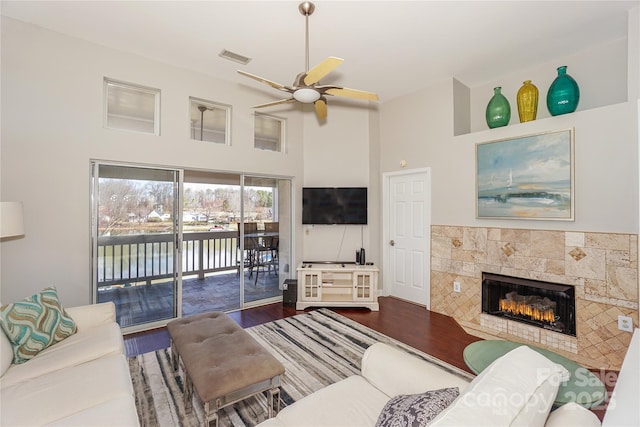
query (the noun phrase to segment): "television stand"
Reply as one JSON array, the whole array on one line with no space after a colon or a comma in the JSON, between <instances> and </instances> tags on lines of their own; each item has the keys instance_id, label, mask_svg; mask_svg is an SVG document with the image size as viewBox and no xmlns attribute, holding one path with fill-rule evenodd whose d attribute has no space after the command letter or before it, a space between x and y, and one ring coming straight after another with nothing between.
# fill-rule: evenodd
<instances>
[{"instance_id":1,"label":"television stand","mask_svg":"<svg viewBox=\"0 0 640 427\"><path fill-rule=\"evenodd\" d=\"M303 310L309 307L363 307L368 308L372 311L379 311L377 295L379 269L372 265L358 265L346 262L329 263L319 262L304 262L297 268L298 282L298 300L296 304L296 310Z\"/></svg>"}]
</instances>

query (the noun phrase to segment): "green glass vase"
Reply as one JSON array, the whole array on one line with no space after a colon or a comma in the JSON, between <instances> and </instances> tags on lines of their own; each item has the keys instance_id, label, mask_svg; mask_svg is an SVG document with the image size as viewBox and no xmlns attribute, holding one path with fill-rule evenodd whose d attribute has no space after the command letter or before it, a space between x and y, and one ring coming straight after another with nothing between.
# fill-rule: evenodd
<instances>
[{"instance_id":1,"label":"green glass vase","mask_svg":"<svg viewBox=\"0 0 640 427\"><path fill-rule=\"evenodd\" d=\"M578 84L571 76L566 73L567 66L561 66L557 68L557 76L549 88L547 95L547 106L549 111L552 116L560 115L574 112L578 105L580 97L580 92Z\"/></svg>"},{"instance_id":2,"label":"green glass vase","mask_svg":"<svg viewBox=\"0 0 640 427\"><path fill-rule=\"evenodd\" d=\"M509 123L511 114L511 108L509 103L505 96L501 92L501 87L495 87L493 96L490 100L486 108L486 121L489 128L493 128L505 126Z\"/></svg>"}]
</instances>

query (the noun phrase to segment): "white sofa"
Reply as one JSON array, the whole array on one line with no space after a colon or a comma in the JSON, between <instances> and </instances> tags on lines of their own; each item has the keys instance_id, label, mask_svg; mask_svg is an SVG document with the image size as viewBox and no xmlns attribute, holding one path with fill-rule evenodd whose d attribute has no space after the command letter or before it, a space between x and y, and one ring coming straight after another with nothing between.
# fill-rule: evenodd
<instances>
[{"instance_id":1,"label":"white sofa","mask_svg":"<svg viewBox=\"0 0 640 427\"><path fill-rule=\"evenodd\" d=\"M283 409L277 416L261 423L258 427L375 426L380 414L393 396L410 395L443 388L458 387L461 395L427 424L431 426L494 426L596 427L601 425L597 415L573 402L550 412L560 382L568 374L566 370L525 346L516 349L497 360L470 383L458 376L443 369L382 343L376 343L366 350L362 360L361 373L324 388ZM614 398L606 412L603 426L640 426L638 403L640 375L638 370L640 339L636 330L614 393Z\"/></svg>"},{"instance_id":2,"label":"white sofa","mask_svg":"<svg viewBox=\"0 0 640 427\"><path fill-rule=\"evenodd\" d=\"M76 323L78 332L38 353L33 359L21 364L12 364L13 355L10 342L4 332L0 332L0 354L2 375L0 379L0 422L2 426L138 426L139 422L136 410L134 393L120 329L115 319L115 307L112 302L78 307L66 308L67 313Z\"/></svg>"}]
</instances>

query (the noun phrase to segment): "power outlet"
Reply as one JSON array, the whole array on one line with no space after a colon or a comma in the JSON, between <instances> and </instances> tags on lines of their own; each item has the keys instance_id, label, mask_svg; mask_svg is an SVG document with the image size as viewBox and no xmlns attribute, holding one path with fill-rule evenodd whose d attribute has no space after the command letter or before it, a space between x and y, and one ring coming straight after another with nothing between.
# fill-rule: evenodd
<instances>
[{"instance_id":1,"label":"power outlet","mask_svg":"<svg viewBox=\"0 0 640 427\"><path fill-rule=\"evenodd\" d=\"M623 331L632 332L633 332L633 321L631 317L619 315L618 318L618 329Z\"/></svg>"},{"instance_id":2,"label":"power outlet","mask_svg":"<svg viewBox=\"0 0 640 427\"><path fill-rule=\"evenodd\" d=\"M454 281L453 284L453 291L456 292L461 292L461 286L460 282Z\"/></svg>"}]
</instances>

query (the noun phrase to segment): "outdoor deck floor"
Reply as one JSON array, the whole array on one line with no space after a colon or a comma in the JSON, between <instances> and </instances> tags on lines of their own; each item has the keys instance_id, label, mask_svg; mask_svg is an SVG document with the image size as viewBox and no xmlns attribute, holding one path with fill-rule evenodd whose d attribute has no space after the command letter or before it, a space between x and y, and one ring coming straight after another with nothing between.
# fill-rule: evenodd
<instances>
[{"instance_id":1,"label":"outdoor deck floor","mask_svg":"<svg viewBox=\"0 0 640 427\"><path fill-rule=\"evenodd\" d=\"M121 327L126 327L166 319L173 317L173 308L174 302L172 286L170 282L148 285L128 286L99 291L98 302L113 301L116 305L117 320ZM230 311L240 309L240 278L235 270L227 272L209 274L203 280L193 276L183 277L182 315L184 316L211 311ZM273 272L260 272L256 283L255 278L255 271L250 277L250 272L245 270L245 302L251 302L281 296L282 292L279 286L279 276Z\"/></svg>"}]
</instances>

